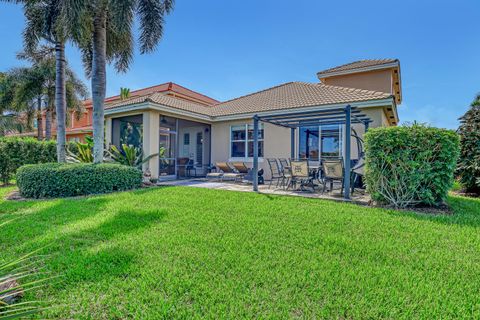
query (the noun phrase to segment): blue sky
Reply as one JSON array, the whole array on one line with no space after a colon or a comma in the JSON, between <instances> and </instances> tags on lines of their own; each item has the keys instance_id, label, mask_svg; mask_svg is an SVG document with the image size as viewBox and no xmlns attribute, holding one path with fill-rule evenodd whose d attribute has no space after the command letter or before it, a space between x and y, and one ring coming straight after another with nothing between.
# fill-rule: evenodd
<instances>
[{"instance_id":1,"label":"blue sky","mask_svg":"<svg viewBox=\"0 0 480 320\"><path fill-rule=\"evenodd\" d=\"M189 0L177 0L174 12L167 19L164 38L154 54L136 56L128 74L118 74L109 68L107 88L107 95L117 94L121 86L135 89L172 81L220 100L225 100L290 81L316 82L315 72L337 65L365 58L400 58L404 100L398 111L402 121L418 121L441 127L456 128L458 124L457 118L465 112L474 96L480 89L480 1L476 0L417 0L387 1L251 0L234 1L216 0L207 1ZM0 2L0 37L2 41L0 52L0 71L23 64L15 59L15 53L21 49L21 34L24 22L20 6ZM67 53L70 64L83 77L79 54L75 48L69 46Z\"/></svg>"}]
</instances>

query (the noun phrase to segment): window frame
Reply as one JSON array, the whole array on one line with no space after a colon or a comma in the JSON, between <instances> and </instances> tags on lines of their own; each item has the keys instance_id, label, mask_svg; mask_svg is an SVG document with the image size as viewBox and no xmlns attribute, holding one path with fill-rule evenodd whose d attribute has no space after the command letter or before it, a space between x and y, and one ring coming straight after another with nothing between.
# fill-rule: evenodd
<instances>
[{"instance_id":1,"label":"window frame","mask_svg":"<svg viewBox=\"0 0 480 320\"><path fill-rule=\"evenodd\" d=\"M254 139L249 139L248 134L249 129L253 129L253 125L248 123L244 124L230 125L229 149L229 159L254 159L248 156L248 148L249 142L253 143ZM244 157L238 156L232 156L232 146L234 142L243 142L245 145ZM245 139L241 140L233 140L233 128L238 128L242 126L244 131ZM263 153L265 153L265 128L263 123L259 123L259 131L263 130L262 138L258 138L258 142L263 142ZM264 157L264 154L260 155L259 153L259 159Z\"/></svg>"}]
</instances>

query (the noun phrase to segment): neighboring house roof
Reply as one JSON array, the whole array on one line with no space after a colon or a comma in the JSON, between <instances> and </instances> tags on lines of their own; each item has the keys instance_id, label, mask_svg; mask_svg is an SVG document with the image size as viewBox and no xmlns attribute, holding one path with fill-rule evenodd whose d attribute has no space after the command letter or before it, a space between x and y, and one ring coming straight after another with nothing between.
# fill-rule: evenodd
<instances>
[{"instance_id":1,"label":"neighboring house roof","mask_svg":"<svg viewBox=\"0 0 480 320\"><path fill-rule=\"evenodd\" d=\"M338 66L318 72L317 75L320 78L347 73L362 72L380 69L395 67L399 66L399 59L371 59L369 60L362 60L353 62Z\"/></svg>"},{"instance_id":2,"label":"neighboring house roof","mask_svg":"<svg viewBox=\"0 0 480 320\"><path fill-rule=\"evenodd\" d=\"M392 98L389 93L327 85L320 83L290 82L274 87L217 104L213 107L208 107L156 93L122 101L117 102L106 106L106 109L113 109L125 106L138 104L150 101L165 106L196 113L212 117L216 117L287 109L307 107L377 100Z\"/></svg>"},{"instance_id":3,"label":"neighboring house roof","mask_svg":"<svg viewBox=\"0 0 480 320\"><path fill-rule=\"evenodd\" d=\"M151 102L181 110L186 111L192 112L203 115L209 115L209 111L213 108L204 105L195 103L181 99L165 95L157 92L137 97L105 104L105 110L113 109L125 106L134 105L143 103L147 102Z\"/></svg>"},{"instance_id":4,"label":"neighboring house roof","mask_svg":"<svg viewBox=\"0 0 480 320\"><path fill-rule=\"evenodd\" d=\"M162 92L162 93L169 92L173 94L179 94L181 98L182 96L196 100L198 100L198 103L212 106L219 103L219 101L197 92L184 87L172 82L168 82L162 84L141 89L132 91L130 93L130 97L128 98L133 98L152 94ZM119 94L115 96L108 97L105 99L105 103L113 102L118 101L122 101ZM92 99L84 100L84 105L87 107L92 105Z\"/></svg>"}]
</instances>

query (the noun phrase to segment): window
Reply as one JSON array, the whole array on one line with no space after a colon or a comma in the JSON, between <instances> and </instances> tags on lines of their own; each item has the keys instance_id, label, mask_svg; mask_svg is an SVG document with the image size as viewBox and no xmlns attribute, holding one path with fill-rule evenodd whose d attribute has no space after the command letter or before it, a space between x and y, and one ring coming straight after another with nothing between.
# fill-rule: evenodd
<instances>
[{"instance_id":1,"label":"window","mask_svg":"<svg viewBox=\"0 0 480 320\"><path fill-rule=\"evenodd\" d=\"M342 152L341 147L341 125L326 125L321 127L321 157L340 157Z\"/></svg>"},{"instance_id":2,"label":"window","mask_svg":"<svg viewBox=\"0 0 480 320\"><path fill-rule=\"evenodd\" d=\"M237 126L231 126L231 157L237 157L242 158L249 157L253 157L253 125L241 125ZM264 131L263 124L259 124L259 132L258 141L259 153L259 157L263 157L264 141Z\"/></svg>"},{"instance_id":3,"label":"window","mask_svg":"<svg viewBox=\"0 0 480 320\"><path fill-rule=\"evenodd\" d=\"M135 147L140 147L141 149L143 137L143 131L142 124L137 123L128 121L120 121L120 145L124 144L131 145Z\"/></svg>"},{"instance_id":4,"label":"window","mask_svg":"<svg viewBox=\"0 0 480 320\"><path fill-rule=\"evenodd\" d=\"M188 133L184 133L183 142L184 145L189 145L190 143L190 134Z\"/></svg>"},{"instance_id":5,"label":"window","mask_svg":"<svg viewBox=\"0 0 480 320\"><path fill-rule=\"evenodd\" d=\"M320 157L340 157L342 154L342 139L341 135L342 129L341 125L322 125L324 126L304 127L299 127L299 158L308 159L318 161Z\"/></svg>"}]
</instances>

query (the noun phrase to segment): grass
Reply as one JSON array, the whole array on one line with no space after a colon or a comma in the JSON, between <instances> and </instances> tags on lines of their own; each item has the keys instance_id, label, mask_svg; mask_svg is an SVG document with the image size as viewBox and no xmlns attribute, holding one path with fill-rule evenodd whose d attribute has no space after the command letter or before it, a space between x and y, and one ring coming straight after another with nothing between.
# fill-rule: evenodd
<instances>
[{"instance_id":1,"label":"grass","mask_svg":"<svg viewBox=\"0 0 480 320\"><path fill-rule=\"evenodd\" d=\"M48 270L64 277L27 299L44 299L57 306L40 317L53 318L106 319L139 318L145 319L178 318L362 318L479 318L480 266L480 200L457 197L448 198L455 214L450 216L432 216L370 208L327 201L193 188L166 187L77 199L16 202L0 200L0 222L16 218L0 230L0 263L50 243L44 262ZM13 188L2 188L0 194L1 199Z\"/></svg>"}]
</instances>

